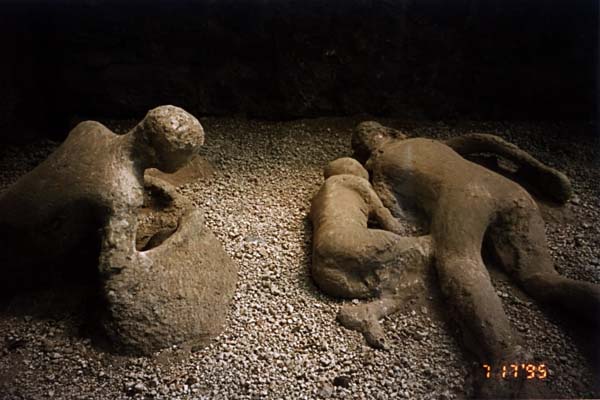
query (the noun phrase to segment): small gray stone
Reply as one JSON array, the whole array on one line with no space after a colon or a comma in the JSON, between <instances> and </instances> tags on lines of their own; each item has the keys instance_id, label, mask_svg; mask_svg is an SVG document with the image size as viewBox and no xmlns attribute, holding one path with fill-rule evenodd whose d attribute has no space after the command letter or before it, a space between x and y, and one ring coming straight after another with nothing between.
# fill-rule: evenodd
<instances>
[{"instance_id":1,"label":"small gray stone","mask_svg":"<svg viewBox=\"0 0 600 400\"><path fill-rule=\"evenodd\" d=\"M324 382L321 386L318 392L318 396L322 398L330 398L333 393L334 389L333 385L328 382Z\"/></svg>"}]
</instances>

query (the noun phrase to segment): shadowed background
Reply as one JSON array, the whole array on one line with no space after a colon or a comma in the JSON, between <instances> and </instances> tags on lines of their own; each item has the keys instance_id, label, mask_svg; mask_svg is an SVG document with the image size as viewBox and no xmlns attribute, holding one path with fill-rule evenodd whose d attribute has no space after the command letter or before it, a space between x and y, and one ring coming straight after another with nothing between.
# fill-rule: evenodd
<instances>
[{"instance_id":1,"label":"shadowed background","mask_svg":"<svg viewBox=\"0 0 600 400\"><path fill-rule=\"evenodd\" d=\"M395 0L299 1L252 0L240 1L111 1L107 0L15 1L1 2L0 41L3 51L0 69L0 142L11 142L39 136L64 137L74 121L83 118L140 118L149 108L168 103L178 105L198 116L242 114L246 116L273 119L366 113L375 115L435 119L465 118L549 120L564 119L588 121L594 118L595 105L598 35L598 2L594 0L478 0Z\"/></svg>"}]
</instances>

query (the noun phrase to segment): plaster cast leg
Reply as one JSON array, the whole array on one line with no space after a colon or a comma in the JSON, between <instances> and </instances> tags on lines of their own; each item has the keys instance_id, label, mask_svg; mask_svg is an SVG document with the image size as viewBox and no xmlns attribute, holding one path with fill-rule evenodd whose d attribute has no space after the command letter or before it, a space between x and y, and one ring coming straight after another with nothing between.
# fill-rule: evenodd
<instances>
[{"instance_id":1,"label":"plaster cast leg","mask_svg":"<svg viewBox=\"0 0 600 400\"><path fill-rule=\"evenodd\" d=\"M592 283L579 281L561 276L557 273L541 273L530 276L520 282L528 293L528 294L542 302L560 307L592 324L600 324L600 287Z\"/></svg>"},{"instance_id":2,"label":"plaster cast leg","mask_svg":"<svg viewBox=\"0 0 600 400\"><path fill-rule=\"evenodd\" d=\"M392 297L378 299L371 302L354 306L350 305L343 306L338 313L337 318L340 323L349 329L355 330L363 334L368 344L375 348L383 349L387 347L385 334L379 320L398 311L402 304L402 300Z\"/></svg>"},{"instance_id":3,"label":"plaster cast leg","mask_svg":"<svg viewBox=\"0 0 600 400\"><path fill-rule=\"evenodd\" d=\"M402 237L391 232L375 229L364 229L359 233L345 237L342 232L327 232L323 235L315 234L312 269L313 278L321 290L334 297L351 298L367 298L380 294L383 284L387 284L391 271L397 270L400 265L407 265L409 260L414 260L415 264L420 264L430 259L430 244L428 240Z\"/></svg>"},{"instance_id":4,"label":"plaster cast leg","mask_svg":"<svg viewBox=\"0 0 600 400\"><path fill-rule=\"evenodd\" d=\"M489 275L480 257L473 255L462 255L454 256L442 253L437 260L436 266L442 291L449 301L460 326L465 334L465 345L478 356L479 361L494 362L504 359L506 355L513 352L517 344L517 339L513 334L509 321L503 309L502 304L493 286Z\"/></svg>"},{"instance_id":5,"label":"plaster cast leg","mask_svg":"<svg viewBox=\"0 0 600 400\"><path fill-rule=\"evenodd\" d=\"M490 245L495 256L503 266L519 283L529 295L543 303L562 308L592 323L600 323L600 286L592 283L579 281L561 276L554 268L552 258L548 250L544 229L544 223L535 205L524 206L522 205L502 213L498 221L491 226L488 234Z\"/></svg>"},{"instance_id":6,"label":"plaster cast leg","mask_svg":"<svg viewBox=\"0 0 600 400\"><path fill-rule=\"evenodd\" d=\"M449 301L456 317L465 335L465 343L478 357L483 362L496 362L512 352L517 344L517 339L512 330L499 298L492 284L491 279L481 257L481 244L489 221L471 214L471 218L465 218L465 211L461 205L454 202L440 204L432 223L432 232L436 245L436 267L442 291ZM493 209L494 204L481 202L482 215L489 215L487 208Z\"/></svg>"},{"instance_id":7,"label":"plaster cast leg","mask_svg":"<svg viewBox=\"0 0 600 400\"><path fill-rule=\"evenodd\" d=\"M377 300L358 305L346 305L341 308L337 316L338 321L347 328L361 332L364 336L368 344L376 348L386 348L386 338L380 322L381 319L398 311L405 302L424 290L423 277L426 268L430 265L432 257L431 248L431 237L425 236L423 237L397 237L397 244L390 253L396 265L377 271L380 283L379 288L381 294Z\"/></svg>"},{"instance_id":8,"label":"plaster cast leg","mask_svg":"<svg viewBox=\"0 0 600 400\"><path fill-rule=\"evenodd\" d=\"M527 363L532 357L518 345L519 340L513 331L481 258L476 255L453 256L442 253L437 262L437 269L442 291L449 300L462 331L465 345L475 354L478 363L474 364L470 376L472 380L476 398L507 398L526 396L525 391L531 388L525 387L524 379L512 379L486 378L483 367L484 363L497 369L501 365L508 365L518 363Z\"/></svg>"}]
</instances>

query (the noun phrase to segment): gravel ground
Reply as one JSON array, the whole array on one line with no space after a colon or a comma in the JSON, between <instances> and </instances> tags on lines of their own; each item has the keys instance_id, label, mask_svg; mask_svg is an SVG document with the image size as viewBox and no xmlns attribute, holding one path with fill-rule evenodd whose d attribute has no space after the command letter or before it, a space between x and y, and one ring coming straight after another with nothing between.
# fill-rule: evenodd
<instances>
[{"instance_id":1,"label":"gravel ground","mask_svg":"<svg viewBox=\"0 0 600 400\"><path fill-rule=\"evenodd\" d=\"M263 398L450 399L468 397L472 359L464 351L451 318L446 315L433 275L423 296L383 322L392 343L389 352L370 349L358 333L344 329L334 319L342 302L319 293L309 276L311 231L307 216L311 196L322 183L321 170L328 161L350 154L351 129L360 119L329 118L286 122L268 122L212 118L201 120L208 135L202 154L217 170L212 178L183 185L179 190L205 212L207 223L221 240L229 254L239 263L240 277L227 328L211 345L203 349L171 348L147 358L124 357L108 352L86 320L86 288L25 293L1 308L0 315L0 399L71 398L75 399L126 398L239 399ZM473 131L496 133L526 149L545 162L566 172L573 181L576 195L564 209L543 206L549 240L559 271L567 276L600 283L600 216L598 142L582 133L588 127L560 124L459 122L452 123L379 120L415 136L444 137ZM550 372L546 384L553 398L600 397L596 335L568 323L553 312L544 313L498 271L491 273L514 327L518 330L537 361L547 364ZM25 146L0 149L0 191L33 167L58 145L46 141ZM123 131L131 122L106 123L117 131Z\"/></svg>"}]
</instances>

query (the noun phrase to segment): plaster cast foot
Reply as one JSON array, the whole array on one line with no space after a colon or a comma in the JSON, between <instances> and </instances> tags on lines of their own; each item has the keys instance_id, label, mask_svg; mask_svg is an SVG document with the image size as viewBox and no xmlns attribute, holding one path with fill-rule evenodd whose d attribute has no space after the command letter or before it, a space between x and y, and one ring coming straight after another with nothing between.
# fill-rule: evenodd
<instances>
[{"instance_id":1,"label":"plaster cast foot","mask_svg":"<svg viewBox=\"0 0 600 400\"><path fill-rule=\"evenodd\" d=\"M362 333L369 345L378 349L386 349L388 346L386 336L379 321L386 316L397 312L401 304L401 300L394 298L378 299L368 303L357 305L344 305L338 313L337 320L345 327Z\"/></svg>"}]
</instances>

